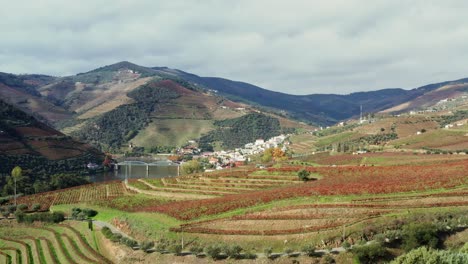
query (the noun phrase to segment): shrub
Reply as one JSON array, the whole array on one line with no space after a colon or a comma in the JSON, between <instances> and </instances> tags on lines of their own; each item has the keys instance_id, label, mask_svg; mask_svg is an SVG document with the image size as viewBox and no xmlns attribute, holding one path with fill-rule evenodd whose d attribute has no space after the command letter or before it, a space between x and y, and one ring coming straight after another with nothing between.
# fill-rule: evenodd
<instances>
[{"instance_id":1,"label":"shrub","mask_svg":"<svg viewBox=\"0 0 468 264\"><path fill-rule=\"evenodd\" d=\"M241 255L240 253L241 253L243 249L238 245L232 245L234 246L230 246L226 247L226 248L225 252L228 257L234 259L239 259Z\"/></svg>"},{"instance_id":2,"label":"shrub","mask_svg":"<svg viewBox=\"0 0 468 264\"><path fill-rule=\"evenodd\" d=\"M468 242L466 242L462 248L460 250L461 253L468 253Z\"/></svg>"},{"instance_id":3,"label":"shrub","mask_svg":"<svg viewBox=\"0 0 468 264\"><path fill-rule=\"evenodd\" d=\"M120 241L122 237L123 236L119 233L113 233L110 238L111 241L114 242L120 242Z\"/></svg>"},{"instance_id":4,"label":"shrub","mask_svg":"<svg viewBox=\"0 0 468 264\"><path fill-rule=\"evenodd\" d=\"M15 213L16 218L19 223L32 223L36 221L42 222L55 223L59 223L65 220L65 216L63 212L54 212L52 213L48 212L44 213L24 214L23 211L17 211L16 215Z\"/></svg>"},{"instance_id":5,"label":"shrub","mask_svg":"<svg viewBox=\"0 0 468 264\"><path fill-rule=\"evenodd\" d=\"M303 252L308 256L310 257L315 256L315 247L311 245L307 245L302 248L302 252Z\"/></svg>"},{"instance_id":6,"label":"shrub","mask_svg":"<svg viewBox=\"0 0 468 264\"><path fill-rule=\"evenodd\" d=\"M150 249L152 249L154 246L154 242L152 241L143 241L141 244L141 248L144 252L148 253Z\"/></svg>"},{"instance_id":7,"label":"shrub","mask_svg":"<svg viewBox=\"0 0 468 264\"><path fill-rule=\"evenodd\" d=\"M468 263L468 254L464 253L460 253L447 251L440 251L429 248L423 247L419 247L421 248L414 249L392 261L391 264L411 264L415 263L434 264L461 264Z\"/></svg>"},{"instance_id":8,"label":"shrub","mask_svg":"<svg viewBox=\"0 0 468 264\"><path fill-rule=\"evenodd\" d=\"M28 205L24 204L20 204L17 206L17 210L24 211L26 211L28 209Z\"/></svg>"},{"instance_id":9,"label":"shrub","mask_svg":"<svg viewBox=\"0 0 468 264\"><path fill-rule=\"evenodd\" d=\"M385 243L386 239L385 235L381 233L382 234L378 234L374 235L374 240L379 243L381 244Z\"/></svg>"},{"instance_id":10,"label":"shrub","mask_svg":"<svg viewBox=\"0 0 468 264\"><path fill-rule=\"evenodd\" d=\"M203 252L203 247L196 245L195 245L191 247L190 250L193 254L198 255Z\"/></svg>"},{"instance_id":11,"label":"shrub","mask_svg":"<svg viewBox=\"0 0 468 264\"><path fill-rule=\"evenodd\" d=\"M373 243L371 244L362 246L354 247L351 251L358 257L361 262L368 263L376 263L376 260L385 256L386 254L386 250L381 244L377 243Z\"/></svg>"},{"instance_id":12,"label":"shrub","mask_svg":"<svg viewBox=\"0 0 468 264\"><path fill-rule=\"evenodd\" d=\"M309 179L308 177L310 176L310 172L304 169L300 170L298 173L298 177L303 181L308 181Z\"/></svg>"},{"instance_id":13,"label":"shrub","mask_svg":"<svg viewBox=\"0 0 468 264\"><path fill-rule=\"evenodd\" d=\"M93 217L97 215L98 213L97 211L93 209L86 208L81 211L88 217Z\"/></svg>"},{"instance_id":14,"label":"shrub","mask_svg":"<svg viewBox=\"0 0 468 264\"><path fill-rule=\"evenodd\" d=\"M244 259L256 259L257 257L257 255L255 253L248 251L244 254Z\"/></svg>"},{"instance_id":15,"label":"shrub","mask_svg":"<svg viewBox=\"0 0 468 264\"><path fill-rule=\"evenodd\" d=\"M330 255L329 254L325 255L325 256L321 258L320 263L321 264L330 264L335 263L335 261L333 257Z\"/></svg>"},{"instance_id":16,"label":"shrub","mask_svg":"<svg viewBox=\"0 0 468 264\"><path fill-rule=\"evenodd\" d=\"M439 242L438 231L437 227L433 224L429 223L412 223L403 227L403 247L406 251L410 251L412 249L422 246L427 246L432 248L436 248Z\"/></svg>"},{"instance_id":17,"label":"shrub","mask_svg":"<svg viewBox=\"0 0 468 264\"><path fill-rule=\"evenodd\" d=\"M14 213L16 211L17 207L18 206L13 205L9 205L7 208L8 212L10 213Z\"/></svg>"},{"instance_id":18,"label":"shrub","mask_svg":"<svg viewBox=\"0 0 468 264\"><path fill-rule=\"evenodd\" d=\"M102 228L101 231L104 236L109 239L111 238L113 234L111 230L106 226Z\"/></svg>"},{"instance_id":19,"label":"shrub","mask_svg":"<svg viewBox=\"0 0 468 264\"><path fill-rule=\"evenodd\" d=\"M83 209L79 208L73 208L72 211L71 215L72 219L79 220L85 220L91 217L93 217L97 215L99 213L95 210L87 208Z\"/></svg>"},{"instance_id":20,"label":"shrub","mask_svg":"<svg viewBox=\"0 0 468 264\"><path fill-rule=\"evenodd\" d=\"M52 221L53 223L57 223L61 222L65 220L65 216L64 212L56 211L58 212L53 212L52 215Z\"/></svg>"},{"instance_id":21,"label":"shrub","mask_svg":"<svg viewBox=\"0 0 468 264\"><path fill-rule=\"evenodd\" d=\"M24 223L22 222L32 223L30 222L25 219L26 215L23 211L19 211L15 212L15 217L18 223Z\"/></svg>"},{"instance_id":22,"label":"shrub","mask_svg":"<svg viewBox=\"0 0 468 264\"><path fill-rule=\"evenodd\" d=\"M216 260L221 258L221 251L222 251L220 246L214 245L209 245L209 246L205 248L205 250L206 254L212 258L212 259Z\"/></svg>"},{"instance_id":23,"label":"shrub","mask_svg":"<svg viewBox=\"0 0 468 264\"><path fill-rule=\"evenodd\" d=\"M41 205L37 203L36 203L32 205L32 209L33 211L37 211L41 209Z\"/></svg>"},{"instance_id":24,"label":"shrub","mask_svg":"<svg viewBox=\"0 0 468 264\"><path fill-rule=\"evenodd\" d=\"M348 250L351 246L351 245L348 241L344 241L341 246L345 249Z\"/></svg>"},{"instance_id":25,"label":"shrub","mask_svg":"<svg viewBox=\"0 0 468 264\"><path fill-rule=\"evenodd\" d=\"M392 243L396 241L401 239L403 236L403 232L400 230L389 230L384 233L386 238L386 240L388 243Z\"/></svg>"},{"instance_id":26,"label":"shrub","mask_svg":"<svg viewBox=\"0 0 468 264\"><path fill-rule=\"evenodd\" d=\"M170 252L171 252L178 256L179 255L182 253L182 245L178 244L174 244L170 246Z\"/></svg>"},{"instance_id":27,"label":"shrub","mask_svg":"<svg viewBox=\"0 0 468 264\"><path fill-rule=\"evenodd\" d=\"M137 246L138 246L138 245L137 241L134 240L127 237L123 237L120 239L120 243L121 243L131 248L133 248Z\"/></svg>"}]
</instances>

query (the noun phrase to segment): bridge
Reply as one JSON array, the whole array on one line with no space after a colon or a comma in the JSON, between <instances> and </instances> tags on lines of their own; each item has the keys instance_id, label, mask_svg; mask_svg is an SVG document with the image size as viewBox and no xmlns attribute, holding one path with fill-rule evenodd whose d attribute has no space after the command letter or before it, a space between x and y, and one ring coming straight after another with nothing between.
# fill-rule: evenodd
<instances>
[{"instance_id":1,"label":"bridge","mask_svg":"<svg viewBox=\"0 0 468 264\"><path fill-rule=\"evenodd\" d=\"M131 175L132 169L132 167L137 167L142 166L146 167L146 177L150 176L149 175L149 168L153 166L160 167L177 167L177 176L181 175L180 174L180 168L179 164L173 162L168 160L159 160L152 162L147 163L147 162L142 161L130 160L125 160L127 161L122 161L116 164L115 165L115 170L119 170L120 165L125 167L125 182L128 182L128 175Z\"/></svg>"}]
</instances>

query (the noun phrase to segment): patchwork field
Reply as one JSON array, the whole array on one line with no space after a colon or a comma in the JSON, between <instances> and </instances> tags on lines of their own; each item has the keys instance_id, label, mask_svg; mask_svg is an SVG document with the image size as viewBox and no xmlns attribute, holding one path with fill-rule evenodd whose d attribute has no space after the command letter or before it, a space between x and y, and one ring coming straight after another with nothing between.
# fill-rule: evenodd
<instances>
[{"instance_id":1,"label":"patchwork field","mask_svg":"<svg viewBox=\"0 0 468 264\"><path fill-rule=\"evenodd\" d=\"M68 222L67 224L36 227L11 223L3 223L0 226L0 255L3 256L4 263L32 263L30 264L39 263L43 264L54 263L113 263L100 252L100 247L95 232L80 227L86 223L72 222Z\"/></svg>"},{"instance_id":2,"label":"patchwork field","mask_svg":"<svg viewBox=\"0 0 468 264\"><path fill-rule=\"evenodd\" d=\"M423 154L419 153L397 152L366 153L357 155L349 154L336 153L332 155L327 152L323 152L313 155L309 155L292 162L294 164L301 164L301 160L305 164L309 163L323 165L345 165L378 166L407 165L425 165L445 163L460 161L468 159L466 155L462 154L458 155L450 154Z\"/></svg>"},{"instance_id":3,"label":"patchwork field","mask_svg":"<svg viewBox=\"0 0 468 264\"><path fill-rule=\"evenodd\" d=\"M78 187L32 196L22 197L17 201L31 206L35 203L40 203L43 209L62 210L67 213L74 207L90 207L99 211L98 219L118 226L139 240L169 241L176 244L181 240L203 246L223 243L239 245L261 256L262 247L269 245L275 250L283 250L286 246L297 250L307 243L322 249L338 247L345 241L355 244L360 240L370 240L378 232L383 232L390 228L401 228L401 224L418 217L422 219L442 219L446 215L450 215L461 225L468 222L466 215L468 208L468 159L466 155L437 155L396 153L370 153L359 155L329 155L322 153L314 155L314 160L298 160L294 162L313 162L316 166L298 165L285 165L264 169L240 169L160 179L147 178L130 180L127 185L117 181ZM53 231L39 229L39 237L43 236L50 240L50 244L45 240L37 241L44 247L57 248L63 243L69 252L57 254L57 258L77 259L76 263L82 263L83 259L68 229L58 226ZM18 245L13 251L10 244L4 244L2 250L4 259L26 258L26 254L21 252L27 250ZM310 181L304 182L299 179L298 172L305 169L310 173ZM86 256L95 261L92 255L81 253ZM54 259L51 255L48 263Z\"/></svg>"}]
</instances>

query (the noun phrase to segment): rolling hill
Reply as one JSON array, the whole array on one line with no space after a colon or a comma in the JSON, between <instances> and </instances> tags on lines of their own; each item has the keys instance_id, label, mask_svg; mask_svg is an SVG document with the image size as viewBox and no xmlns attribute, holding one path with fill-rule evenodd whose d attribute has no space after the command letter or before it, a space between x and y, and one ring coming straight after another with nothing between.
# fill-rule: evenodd
<instances>
[{"instance_id":1,"label":"rolling hill","mask_svg":"<svg viewBox=\"0 0 468 264\"><path fill-rule=\"evenodd\" d=\"M271 91L247 83L212 77L202 77L182 71L165 67L144 67L124 61L72 76L56 77L41 75L26 75L0 74L0 96L10 103L67 134L71 135L105 149L122 150L129 142L149 148L160 146L181 146L189 140L208 136L220 128L214 122L238 118L256 111L279 120L281 132L290 128L312 128L306 124L329 125L358 116L362 104L364 113L401 113L409 111L426 109L435 106L446 107L441 101L448 100L453 104L451 99L466 97L468 79L432 84L409 90L396 88L365 92L359 92L346 95L327 94L293 95ZM465 98L455 105L456 109L464 109L467 105ZM162 99L153 91L166 91Z\"/></svg>"},{"instance_id":2,"label":"rolling hill","mask_svg":"<svg viewBox=\"0 0 468 264\"><path fill-rule=\"evenodd\" d=\"M19 166L23 171L22 176L17 179L17 183L23 193L32 193L82 184L87 181L78 175L86 173L86 165L90 162L101 163L104 158L104 154L88 144L77 141L41 122L32 116L1 100L0 101L0 188L3 195L13 194L13 180L8 176L14 167Z\"/></svg>"},{"instance_id":3,"label":"rolling hill","mask_svg":"<svg viewBox=\"0 0 468 264\"><path fill-rule=\"evenodd\" d=\"M196 84L172 75L126 62L122 62L72 76L57 78L48 76L44 82L30 82L27 76L5 75L4 87L0 91L9 101L24 110L32 113L52 124L61 131L106 150L123 150L131 142L136 146L154 149L161 146L170 147L182 146L189 140L198 139L216 129L214 122L238 118L258 110L248 104L232 101ZM279 111L268 111L261 113L278 121L279 125L275 130L279 133L288 129L302 127L309 128L311 127L274 113ZM253 138L265 136L261 133L252 135ZM216 138L222 142L228 138ZM9 92L15 94L8 97ZM26 98L19 102L18 98Z\"/></svg>"}]
</instances>

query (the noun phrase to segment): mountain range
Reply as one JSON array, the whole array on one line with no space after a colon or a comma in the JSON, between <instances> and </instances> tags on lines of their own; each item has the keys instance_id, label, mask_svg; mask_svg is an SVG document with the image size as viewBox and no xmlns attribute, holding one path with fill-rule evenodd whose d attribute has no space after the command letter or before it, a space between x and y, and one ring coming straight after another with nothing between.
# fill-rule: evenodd
<instances>
[{"instance_id":1,"label":"mountain range","mask_svg":"<svg viewBox=\"0 0 468 264\"><path fill-rule=\"evenodd\" d=\"M212 139L208 143L217 146L234 147L252 139L270 136L262 127L268 118L278 120L277 127L268 128L278 134L295 129L310 129L314 126L329 125L358 116L362 108L365 113L399 113L432 107L442 100L462 95L468 91L468 78L428 85L408 90L397 88L385 89L368 92L358 92L345 95L327 94L294 95L271 91L251 84L214 77L202 77L179 70L162 67L144 67L124 61L71 76L57 77L35 74L19 75L0 73L0 95L2 99L67 134L105 149L120 149L130 143L157 151L160 146L169 147L180 146L193 139ZM258 132L246 137L232 139L233 135L246 134L239 128L247 128ZM227 121L229 126L222 125Z\"/></svg>"}]
</instances>

